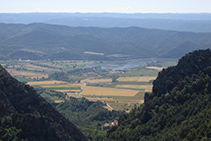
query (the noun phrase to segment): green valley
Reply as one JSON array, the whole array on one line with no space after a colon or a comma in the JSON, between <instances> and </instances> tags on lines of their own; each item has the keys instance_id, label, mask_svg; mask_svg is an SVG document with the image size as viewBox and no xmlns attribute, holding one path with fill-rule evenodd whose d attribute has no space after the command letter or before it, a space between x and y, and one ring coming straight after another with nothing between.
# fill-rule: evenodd
<instances>
[{"instance_id":1,"label":"green valley","mask_svg":"<svg viewBox=\"0 0 211 141\"><path fill-rule=\"evenodd\" d=\"M0 13L0 21L7 15L10 22L15 16L20 23L0 23L0 137L0 141L7 140L33 140L54 140L109 141L122 140L126 141L183 140L211 140L211 134L210 120L211 116L211 38L210 27L209 14L159 14L148 14L155 18L155 16L164 18L170 15L175 16L166 20L160 19L145 19L138 16L142 15L144 18L146 14L133 14L128 22L121 16L131 17L127 14L112 14L119 17L122 25L133 24L136 20L140 24L152 27L156 25L159 29L149 29L133 26L129 27L109 26L115 23L117 19L107 17L109 13L100 14L103 18L90 13L86 14L74 13L80 17L87 16L82 22L77 18L59 20L65 21L63 25L55 25L47 23L55 23L55 19L41 23L29 23L30 19L24 19L27 15L43 17L47 14L21 14L13 15ZM98 24L104 21L113 21L114 23L103 23L108 25L100 27L84 26L63 26L71 24L68 20L82 23ZM50 18L53 14L57 18L61 15L68 17L65 13L58 14L49 13ZM185 17L193 15L190 19L185 21ZM151 23L154 21L163 21L159 23ZM19 15L25 20L21 22ZM180 15L183 20L176 18ZM172 22L176 24L167 26Z\"/></svg>"},{"instance_id":2,"label":"green valley","mask_svg":"<svg viewBox=\"0 0 211 141\"><path fill-rule=\"evenodd\" d=\"M16 60L1 61L2 65L7 69L7 71L17 79L23 82L27 83L35 88L39 88L61 92L67 95L67 96L80 98L79 92L83 96L91 101L103 101L107 103L116 110L123 110L128 111L132 109L135 105L139 105L143 103L144 93L152 91L152 82L156 77L159 71L156 67L164 68L170 65L174 65L176 62L176 60L167 60L159 59L159 61L155 61L150 59L151 60L147 60L121 61L117 62L109 61L76 61L72 60L62 61L46 61L20 60ZM55 102L62 102L62 100L56 99L54 98ZM81 87L86 84L83 88ZM94 87L94 91L92 90Z\"/></svg>"}]
</instances>

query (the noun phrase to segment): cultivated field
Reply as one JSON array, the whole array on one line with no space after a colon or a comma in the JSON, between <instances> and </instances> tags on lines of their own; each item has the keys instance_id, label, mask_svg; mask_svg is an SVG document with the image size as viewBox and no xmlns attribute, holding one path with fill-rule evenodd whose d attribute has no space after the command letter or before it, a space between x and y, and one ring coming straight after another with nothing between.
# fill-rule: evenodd
<instances>
[{"instance_id":1,"label":"cultivated field","mask_svg":"<svg viewBox=\"0 0 211 141\"><path fill-rule=\"evenodd\" d=\"M133 109L131 108L135 106L129 106L125 103L138 104L138 105L144 103L144 93L146 92L142 91L142 92L138 90L122 89L111 88L99 87L86 86L83 88L84 90L81 95L82 95L86 98L91 101L102 101L107 103L112 106L115 110L128 110ZM126 104L127 105L122 105L122 104ZM114 107L111 105L115 105Z\"/></svg>"},{"instance_id":2,"label":"cultivated field","mask_svg":"<svg viewBox=\"0 0 211 141\"><path fill-rule=\"evenodd\" d=\"M152 90L152 85L116 85L116 88L124 88L133 89L137 89L141 90L142 89L149 92L150 91Z\"/></svg>"},{"instance_id":3,"label":"cultivated field","mask_svg":"<svg viewBox=\"0 0 211 141\"><path fill-rule=\"evenodd\" d=\"M70 97L81 98L81 96L76 93L75 94L73 93L68 93L66 94Z\"/></svg>"},{"instance_id":4,"label":"cultivated field","mask_svg":"<svg viewBox=\"0 0 211 141\"><path fill-rule=\"evenodd\" d=\"M116 105L120 104L121 106L121 103L135 103L139 104L144 103L144 100L136 99L131 98L133 97L127 97L127 99L121 99L121 97L111 98L106 98L98 97L94 98L90 97L85 97L91 101L99 101L97 100L102 101L108 103L116 103Z\"/></svg>"},{"instance_id":5,"label":"cultivated field","mask_svg":"<svg viewBox=\"0 0 211 141\"><path fill-rule=\"evenodd\" d=\"M64 102L64 100L54 100L55 103L59 103Z\"/></svg>"},{"instance_id":6,"label":"cultivated field","mask_svg":"<svg viewBox=\"0 0 211 141\"><path fill-rule=\"evenodd\" d=\"M54 70L51 68L43 67L34 65L27 63L26 65L25 63L25 68L26 66L27 70L31 70L42 71L50 71Z\"/></svg>"},{"instance_id":7,"label":"cultivated field","mask_svg":"<svg viewBox=\"0 0 211 141\"><path fill-rule=\"evenodd\" d=\"M34 86L35 85L48 85L61 84L67 83L68 82L54 80L49 80L51 81L37 81L29 82L26 84Z\"/></svg>"},{"instance_id":8,"label":"cultivated field","mask_svg":"<svg viewBox=\"0 0 211 141\"><path fill-rule=\"evenodd\" d=\"M82 90L78 88L79 89L73 89L69 88L71 89L67 90L56 89L56 91L64 93L70 93L70 91L73 93L78 93Z\"/></svg>"},{"instance_id":9,"label":"cultivated field","mask_svg":"<svg viewBox=\"0 0 211 141\"><path fill-rule=\"evenodd\" d=\"M18 71L14 69L7 69L7 70L12 76L16 76L29 77L35 78L39 77L40 78L45 77L43 78L48 78L48 74L37 73L31 72Z\"/></svg>"},{"instance_id":10,"label":"cultivated field","mask_svg":"<svg viewBox=\"0 0 211 141\"><path fill-rule=\"evenodd\" d=\"M141 77L121 77L117 79L118 81L123 82L135 81L140 82L148 82L155 79L157 77L155 76L143 76Z\"/></svg>"},{"instance_id":11,"label":"cultivated field","mask_svg":"<svg viewBox=\"0 0 211 141\"><path fill-rule=\"evenodd\" d=\"M59 83L61 84L56 83L58 84L48 85L44 85L41 87L46 88L80 88L83 84L82 83L72 84L71 83L67 84L66 83L64 84Z\"/></svg>"},{"instance_id":12,"label":"cultivated field","mask_svg":"<svg viewBox=\"0 0 211 141\"><path fill-rule=\"evenodd\" d=\"M134 96L140 91L135 90L131 90L119 89L110 88L98 87L89 86L85 86L83 89L85 90L81 93L81 95L86 96L86 95L93 96Z\"/></svg>"},{"instance_id":13,"label":"cultivated field","mask_svg":"<svg viewBox=\"0 0 211 141\"><path fill-rule=\"evenodd\" d=\"M123 70L113 71L113 66L123 66L129 62L124 61L120 61L116 62L112 61L101 61L67 60L61 61L57 60L53 61L40 60L36 61L28 60L13 60L5 61L1 60L0 63L7 69L9 73L17 79L23 82L28 82L27 84L31 85L36 88L43 88L52 93L56 91L61 92L69 96L78 98L82 97L78 93L82 92L81 88L83 84L78 82L87 82L88 86L83 87L84 91L80 94L86 98L92 101L98 101L96 100L104 101L110 105L116 110L130 110L135 104L139 104L143 103L144 97L145 92L152 92L152 82L156 77L159 71L169 66L175 65L177 61L171 61L159 60L156 62L152 62L143 66L137 66L133 68L127 68ZM81 69L82 71L74 74L70 73L63 77L52 77L52 74L57 73L61 73L59 72L66 73L75 69ZM47 96L53 100L57 103L63 102L63 99L56 97L50 97L53 95L41 94ZM100 68L107 67L105 70L95 69L86 70L87 67L98 67ZM87 54L105 55L100 53L94 52L83 52ZM121 54L114 54L113 57L125 57L125 55ZM112 78L115 76L118 76L117 82L112 82ZM44 80L46 81L40 81L40 79ZM51 80L56 79L58 80Z\"/></svg>"},{"instance_id":14,"label":"cultivated field","mask_svg":"<svg viewBox=\"0 0 211 141\"><path fill-rule=\"evenodd\" d=\"M83 86L83 84L81 83L69 83L62 81L57 81L53 80L55 81L40 81L32 82L28 82L28 84L32 84L34 87L37 86L38 86L45 89L52 90L60 92L67 94L67 95L72 97L81 98L81 96L77 94L80 92L81 92L81 86Z\"/></svg>"},{"instance_id":15,"label":"cultivated field","mask_svg":"<svg viewBox=\"0 0 211 141\"><path fill-rule=\"evenodd\" d=\"M104 53L91 52L86 51L86 52L83 53L87 54L100 55L104 55Z\"/></svg>"},{"instance_id":16,"label":"cultivated field","mask_svg":"<svg viewBox=\"0 0 211 141\"><path fill-rule=\"evenodd\" d=\"M95 83L102 82L109 82L107 83L112 82L112 79L86 79L81 81L82 82L88 82L92 83L97 82Z\"/></svg>"},{"instance_id":17,"label":"cultivated field","mask_svg":"<svg viewBox=\"0 0 211 141\"><path fill-rule=\"evenodd\" d=\"M161 71L164 67L151 66L149 66L145 68L150 69Z\"/></svg>"}]
</instances>

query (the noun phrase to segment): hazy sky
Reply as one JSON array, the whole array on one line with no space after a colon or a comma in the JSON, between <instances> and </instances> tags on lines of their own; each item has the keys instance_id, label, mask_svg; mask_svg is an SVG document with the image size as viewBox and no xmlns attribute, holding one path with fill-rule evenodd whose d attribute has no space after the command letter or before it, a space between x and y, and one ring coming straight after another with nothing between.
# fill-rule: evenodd
<instances>
[{"instance_id":1,"label":"hazy sky","mask_svg":"<svg viewBox=\"0 0 211 141\"><path fill-rule=\"evenodd\" d=\"M16 12L14 13L31 12L86 12L108 12L129 13L169 13L167 12L174 13L211 13L211 0L0 0L0 13L9 13Z\"/></svg>"}]
</instances>

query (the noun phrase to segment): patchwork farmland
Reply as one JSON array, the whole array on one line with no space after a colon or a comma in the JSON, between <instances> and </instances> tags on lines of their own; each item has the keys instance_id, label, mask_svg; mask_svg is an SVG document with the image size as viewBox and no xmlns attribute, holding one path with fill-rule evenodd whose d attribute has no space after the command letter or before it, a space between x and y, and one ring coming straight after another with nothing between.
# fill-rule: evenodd
<instances>
[{"instance_id":1,"label":"patchwork farmland","mask_svg":"<svg viewBox=\"0 0 211 141\"><path fill-rule=\"evenodd\" d=\"M128 62L111 62L89 61L74 61L70 60L64 61L45 61L15 60L11 60L9 61L0 61L3 66L7 69L9 73L17 79L34 87L38 90L41 89L45 89L47 93L43 93L42 96L47 97L54 101L56 103L62 102L69 97L74 97L79 98L84 97L91 101L102 101L108 104L116 110L124 110L126 111L132 109L136 105L142 104L144 101L144 96L145 92L152 92L152 82L156 77L158 72L162 69L170 65L175 64L175 61L161 61L158 63L152 63L145 66L141 66L119 70L112 70L112 66L119 66L123 65ZM55 95L51 97L47 94L49 92L53 93L56 92L60 92L64 94L64 98L59 97ZM103 69L101 70L101 66L110 66ZM86 52L89 53L94 53L92 52Z\"/></svg>"},{"instance_id":2,"label":"patchwork farmland","mask_svg":"<svg viewBox=\"0 0 211 141\"><path fill-rule=\"evenodd\" d=\"M118 96L122 97L123 96L134 96L140 91L134 90L128 90L120 89L108 88L98 87L86 86L85 88L84 86L84 90L81 94L84 96L104 96L102 97L108 96L106 97Z\"/></svg>"},{"instance_id":3,"label":"patchwork farmland","mask_svg":"<svg viewBox=\"0 0 211 141\"><path fill-rule=\"evenodd\" d=\"M126 82L130 81L143 82L148 82L155 79L157 77L155 76L144 76L142 77L121 77L117 79L117 80L121 82L121 81Z\"/></svg>"}]
</instances>

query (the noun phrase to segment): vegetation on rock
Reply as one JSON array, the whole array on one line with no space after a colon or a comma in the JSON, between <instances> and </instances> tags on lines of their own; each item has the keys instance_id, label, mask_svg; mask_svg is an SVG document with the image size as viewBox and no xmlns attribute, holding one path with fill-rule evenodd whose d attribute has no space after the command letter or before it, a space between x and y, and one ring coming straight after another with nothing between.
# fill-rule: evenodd
<instances>
[{"instance_id":1,"label":"vegetation on rock","mask_svg":"<svg viewBox=\"0 0 211 141\"><path fill-rule=\"evenodd\" d=\"M128 114L121 116L119 120L119 126L113 128L109 130L105 139L106 140L207 140L211 138L211 120L210 122L211 114L211 50L201 50L195 51L186 55L180 59L178 65L162 70L159 74L157 78L153 83L153 93L145 93L145 103L140 107L134 109Z\"/></svg>"}]
</instances>

